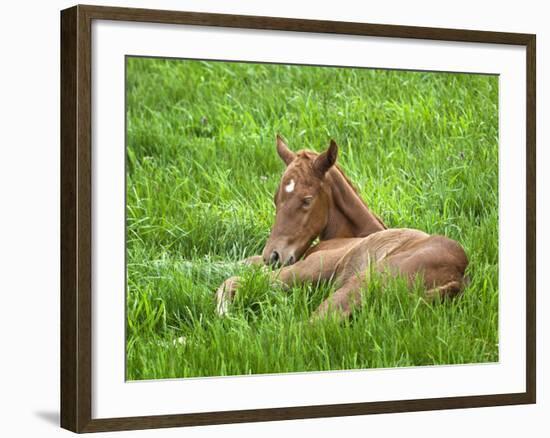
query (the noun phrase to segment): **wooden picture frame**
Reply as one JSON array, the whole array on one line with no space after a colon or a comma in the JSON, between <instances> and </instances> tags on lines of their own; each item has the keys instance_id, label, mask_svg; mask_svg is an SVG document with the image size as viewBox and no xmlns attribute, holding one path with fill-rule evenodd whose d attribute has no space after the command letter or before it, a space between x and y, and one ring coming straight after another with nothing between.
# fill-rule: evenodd
<instances>
[{"instance_id":1,"label":"wooden picture frame","mask_svg":"<svg viewBox=\"0 0 550 438\"><path fill-rule=\"evenodd\" d=\"M536 79L535 75L536 35L526 34L310 20L283 18L88 6L78 6L61 11L61 426L75 432L89 432L280 420L372 414L536 403L536 295L535 274L536 256L535 243L536 211L535 188ZM189 25L395 38L400 38L522 46L526 48L526 173L526 331L526 392L514 393L307 406L113 418L92 418L92 160L91 148L92 134L92 97L91 82L92 60L92 24L93 20L104 20Z\"/></svg>"}]
</instances>

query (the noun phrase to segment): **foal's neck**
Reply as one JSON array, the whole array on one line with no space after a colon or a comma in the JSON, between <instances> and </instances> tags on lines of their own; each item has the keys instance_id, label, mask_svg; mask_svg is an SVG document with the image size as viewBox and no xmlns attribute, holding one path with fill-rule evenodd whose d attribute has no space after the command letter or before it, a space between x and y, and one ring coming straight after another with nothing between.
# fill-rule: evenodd
<instances>
[{"instance_id":1,"label":"foal's neck","mask_svg":"<svg viewBox=\"0 0 550 438\"><path fill-rule=\"evenodd\" d=\"M371 212L368 207L355 190L347 178L338 167L333 167L326 175L330 187L332 200L329 212L328 223L320 236L320 240L327 240L336 238L365 237L375 232L383 230L387 228L380 219Z\"/></svg>"}]
</instances>

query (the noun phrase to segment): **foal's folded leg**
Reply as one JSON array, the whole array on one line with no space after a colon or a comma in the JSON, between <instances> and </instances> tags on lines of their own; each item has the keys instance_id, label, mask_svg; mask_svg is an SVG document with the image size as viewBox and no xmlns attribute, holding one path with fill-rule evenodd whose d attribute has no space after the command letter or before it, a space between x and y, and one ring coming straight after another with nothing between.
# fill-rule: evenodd
<instances>
[{"instance_id":1,"label":"foal's folded leg","mask_svg":"<svg viewBox=\"0 0 550 438\"><path fill-rule=\"evenodd\" d=\"M318 260L314 259L315 260L300 261L292 265L283 268L277 271L272 271L271 276L273 281L284 287L291 287L295 285L300 285L306 283L312 283L324 280L331 280L334 274L331 265L323 266L323 261L319 258Z\"/></svg>"},{"instance_id":2,"label":"foal's folded leg","mask_svg":"<svg viewBox=\"0 0 550 438\"><path fill-rule=\"evenodd\" d=\"M264 260L262 256L260 255L256 255L244 259L239 261L240 264L249 265L265 265Z\"/></svg>"},{"instance_id":3,"label":"foal's folded leg","mask_svg":"<svg viewBox=\"0 0 550 438\"><path fill-rule=\"evenodd\" d=\"M284 287L289 287L307 282L316 281L326 278L329 270L325 272L318 266L300 261L290 266L269 273L271 283ZM234 276L224 281L220 287L216 290L216 300L217 304L216 309L218 315L223 316L228 314L229 306L235 295L239 286L240 277Z\"/></svg>"},{"instance_id":4,"label":"foal's folded leg","mask_svg":"<svg viewBox=\"0 0 550 438\"><path fill-rule=\"evenodd\" d=\"M313 314L311 320L323 318L329 315L334 316L339 319L344 319L350 316L354 308L360 305L362 301L361 287L365 285L365 279L357 275L354 275L343 283L336 291L323 302Z\"/></svg>"}]
</instances>

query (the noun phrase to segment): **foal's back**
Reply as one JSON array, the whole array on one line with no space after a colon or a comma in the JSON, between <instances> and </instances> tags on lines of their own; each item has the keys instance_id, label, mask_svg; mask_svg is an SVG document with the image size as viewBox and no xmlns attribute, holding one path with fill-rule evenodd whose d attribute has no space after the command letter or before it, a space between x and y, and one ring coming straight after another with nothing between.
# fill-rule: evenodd
<instances>
[{"instance_id":1,"label":"foal's back","mask_svg":"<svg viewBox=\"0 0 550 438\"><path fill-rule=\"evenodd\" d=\"M454 241L446 237L437 235L430 235L419 230L403 228L396 228L379 231L366 237L337 239L321 242L309 250L306 254L304 262L314 269L316 266L325 273L331 270L333 278L339 282L344 283L353 276L364 275L374 266L375 270L382 272L388 271L395 275L403 275L412 282L418 274L423 276L425 284L428 289L450 284L459 292L462 288L463 277L468 263L466 255L461 246Z\"/></svg>"}]
</instances>

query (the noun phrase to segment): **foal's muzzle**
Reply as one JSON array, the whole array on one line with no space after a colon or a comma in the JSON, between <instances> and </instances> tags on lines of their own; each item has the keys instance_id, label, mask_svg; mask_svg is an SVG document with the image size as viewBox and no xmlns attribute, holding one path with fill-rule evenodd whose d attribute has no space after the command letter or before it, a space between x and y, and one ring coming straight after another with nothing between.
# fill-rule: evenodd
<instances>
[{"instance_id":1,"label":"foal's muzzle","mask_svg":"<svg viewBox=\"0 0 550 438\"><path fill-rule=\"evenodd\" d=\"M285 265L290 265L294 264L296 260L294 254L292 254L283 261L282 257L281 256L278 251L274 250L273 250L269 257L269 259L267 262L271 265L275 267L279 267L282 265L287 266Z\"/></svg>"}]
</instances>

